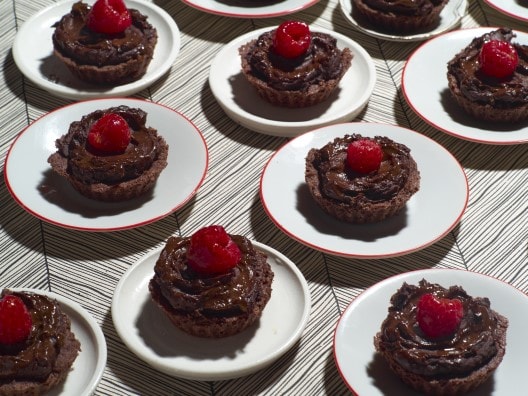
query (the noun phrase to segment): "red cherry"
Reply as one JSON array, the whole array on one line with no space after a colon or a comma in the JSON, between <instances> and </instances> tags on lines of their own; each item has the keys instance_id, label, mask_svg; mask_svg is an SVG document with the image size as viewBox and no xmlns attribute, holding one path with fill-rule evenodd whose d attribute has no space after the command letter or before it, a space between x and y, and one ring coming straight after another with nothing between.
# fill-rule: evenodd
<instances>
[{"instance_id":1,"label":"red cherry","mask_svg":"<svg viewBox=\"0 0 528 396\"><path fill-rule=\"evenodd\" d=\"M506 41L496 40L491 40L484 43L481 50L479 58L481 71L488 76L498 78L504 78L513 74L518 64L518 55L513 45Z\"/></svg>"},{"instance_id":2,"label":"red cherry","mask_svg":"<svg viewBox=\"0 0 528 396\"><path fill-rule=\"evenodd\" d=\"M383 152L379 144L375 140L364 138L362 138L351 142L347 148L347 161L350 168L357 173L366 174L378 170L380 166L383 156Z\"/></svg>"},{"instance_id":3,"label":"red cherry","mask_svg":"<svg viewBox=\"0 0 528 396\"><path fill-rule=\"evenodd\" d=\"M97 151L102 153L111 154L118 154L124 152L130 142L131 136L130 129L125 119L117 114L109 113L97 120L92 126L87 136L89 145Z\"/></svg>"},{"instance_id":4,"label":"red cherry","mask_svg":"<svg viewBox=\"0 0 528 396\"><path fill-rule=\"evenodd\" d=\"M132 19L128 10L123 0L97 0L92 7L87 18L87 27L98 33L111 34L121 33L132 24Z\"/></svg>"},{"instance_id":5,"label":"red cherry","mask_svg":"<svg viewBox=\"0 0 528 396\"><path fill-rule=\"evenodd\" d=\"M32 326L32 320L29 312L23 301L18 296L12 295L5 295L0 301L0 343L9 345L19 343L24 341L29 337Z\"/></svg>"},{"instance_id":6,"label":"red cherry","mask_svg":"<svg viewBox=\"0 0 528 396\"><path fill-rule=\"evenodd\" d=\"M239 248L226 232L222 226L212 225L201 229L192 235L189 248L187 254L188 264L191 269L200 274L207 275L212 275L220 273L224 273L235 267L238 263L241 257L241 253Z\"/></svg>"},{"instance_id":7,"label":"red cherry","mask_svg":"<svg viewBox=\"0 0 528 396\"><path fill-rule=\"evenodd\" d=\"M294 21L287 21L278 26L273 41L273 49L277 54L286 58L295 58L305 53L309 48L311 40L311 34L308 25L302 22Z\"/></svg>"},{"instance_id":8,"label":"red cherry","mask_svg":"<svg viewBox=\"0 0 528 396\"><path fill-rule=\"evenodd\" d=\"M460 300L454 299L438 298L432 294L428 293L421 297L417 305L417 320L420 328L427 337L432 338L436 338L445 337L453 334L458 327L464 315L463 306Z\"/></svg>"}]
</instances>

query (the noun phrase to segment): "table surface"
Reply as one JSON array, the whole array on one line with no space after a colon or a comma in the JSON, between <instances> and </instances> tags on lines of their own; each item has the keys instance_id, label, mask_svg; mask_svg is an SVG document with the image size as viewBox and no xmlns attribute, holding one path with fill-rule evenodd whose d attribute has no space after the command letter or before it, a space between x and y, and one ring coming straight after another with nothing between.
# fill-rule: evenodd
<instances>
[{"instance_id":1,"label":"table surface","mask_svg":"<svg viewBox=\"0 0 528 396\"><path fill-rule=\"evenodd\" d=\"M235 394L290 395L336 395L349 393L336 368L332 352L333 333L338 319L350 302L368 287L390 276L413 270L432 268L448 268L474 271L495 277L512 285L524 292L528 292L528 206L527 202L528 152L525 145L500 146L465 141L439 131L422 121L407 104L401 89L401 78L406 59L421 43L400 43L379 40L356 31L342 15L337 0L321 1L307 9L289 16L263 19L240 19L204 13L176 0L157 0L156 4L167 11L175 20L181 32L181 50L169 73L160 80L133 96L159 103L179 111L191 120L203 134L209 151L209 166L205 180L193 199L174 213L152 224L125 231L93 233L66 229L39 220L20 207L11 196L2 177L0 187L0 284L4 287L35 288L54 292L77 302L93 316L104 332L108 349L107 365L95 395L231 395ZM224 45L238 36L292 18L303 20L314 26L330 29L350 37L366 49L375 61L378 79L368 106L354 121L393 124L420 132L446 147L462 165L467 175L470 192L468 206L458 225L442 239L422 250L400 257L372 260L345 258L322 253L296 242L277 228L264 211L259 194L259 180L263 167L276 150L289 140L248 130L229 119L214 99L207 81L210 62ZM187 235L207 224L223 224L232 234L240 234L280 251L296 264L308 282L312 303L310 318L300 342L268 368L248 376L227 381L203 382L175 378L152 369L125 347L114 328L110 308L115 287L125 271L147 253L162 246L170 235ZM0 159L2 164L15 137L37 118L72 102L51 95L32 84L20 73L13 60L11 47L18 29L32 15L53 2L49 0L20 1L0 1L2 71L0 78ZM467 14L462 18L462 27L507 26L526 31L526 24L500 13L480 0L470 2Z\"/></svg>"}]
</instances>

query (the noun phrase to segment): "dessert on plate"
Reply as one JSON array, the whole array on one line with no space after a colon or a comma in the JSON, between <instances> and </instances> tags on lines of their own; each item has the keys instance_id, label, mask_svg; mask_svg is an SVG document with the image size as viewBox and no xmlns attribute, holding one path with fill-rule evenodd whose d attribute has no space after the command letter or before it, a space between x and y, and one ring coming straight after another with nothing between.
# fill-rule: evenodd
<instances>
[{"instance_id":1,"label":"dessert on plate","mask_svg":"<svg viewBox=\"0 0 528 396\"><path fill-rule=\"evenodd\" d=\"M54 25L55 29L52 38L55 56L63 62L72 73L81 80L98 85L113 86L125 84L140 79L145 73L152 59L157 40L157 31L147 20L148 18L137 10L127 8L123 0L97 0L92 7L81 1L74 3L70 12L64 16Z\"/></svg>"},{"instance_id":2,"label":"dessert on plate","mask_svg":"<svg viewBox=\"0 0 528 396\"><path fill-rule=\"evenodd\" d=\"M410 33L426 29L432 29L438 24L440 13L448 2L448 0L351 0L353 5L353 13L363 18L376 28L395 34Z\"/></svg>"},{"instance_id":3,"label":"dessert on plate","mask_svg":"<svg viewBox=\"0 0 528 396\"><path fill-rule=\"evenodd\" d=\"M438 284L428 282L423 278L417 285L403 284L391 298L388 314L374 340L376 350L385 358L391 369L407 384L421 392L434 395L457 395L469 392L485 382L500 364L506 351L506 334L509 320L492 309L488 298L469 296L461 286L445 288Z\"/></svg>"},{"instance_id":4,"label":"dessert on plate","mask_svg":"<svg viewBox=\"0 0 528 396\"><path fill-rule=\"evenodd\" d=\"M226 337L239 333L260 319L263 310L271 297L272 283L274 275L264 253L254 248L253 243L243 236L227 234L223 226L211 225L200 229L189 237L170 237L156 262L154 270L155 274L149 283L149 291L154 302L161 308L176 327L194 336L212 338Z\"/></svg>"},{"instance_id":5,"label":"dessert on plate","mask_svg":"<svg viewBox=\"0 0 528 396\"><path fill-rule=\"evenodd\" d=\"M71 123L68 132L55 141L57 151L48 158L51 167L57 174L67 179L74 188L86 197L102 201L123 201L143 195L152 190L160 174L167 165L168 146L164 139L158 134L156 129L146 126L147 113L143 110L122 105L102 110L97 110Z\"/></svg>"},{"instance_id":6,"label":"dessert on plate","mask_svg":"<svg viewBox=\"0 0 528 396\"><path fill-rule=\"evenodd\" d=\"M0 295L0 394L13 396L32 395L40 395L60 385L66 378L80 350L80 344L71 330L71 321L55 300L45 296L29 292L21 292L4 289Z\"/></svg>"},{"instance_id":7,"label":"dessert on plate","mask_svg":"<svg viewBox=\"0 0 528 396\"><path fill-rule=\"evenodd\" d=\"M260 97L272 104L290 108L300 108L314 105L325 101L338 87L339 83L343 76L350 67L353 56L349 48L340 49L336 46L337 40L329 34L320 32L312 32L304 22L286 21L275 29L263 33L257 38L243 45L239 49L242 71L247 80L256 90Z\"/></svg>"},{"instance_id":8,"label":"dessert on plate","mask_svg":"<svg viewBox=\"0 0 528 396\"><path fill-rule=\"evenodd\" d=\"M448 84L451 95L455 102L469 114L479 120L501 123L513 123L528 120L528 45L523 45L515 42L515 34L512 29L503 27L492 31L474 39L452 59L448 62L447 69Z\"/></svg>"},{"instance_id":9,"label":"dessert on plate","mask_svg":"<svg viewBox=\"0 0 528 396\"><path fill-rule=\"evenodd\" d=\"M321 148L313 148L307 153L305 168L305 181L314 200L325 212L340 220L352 223L371 223L383 220L400 212L412 195L418 191L420 186L420 173L408 147L403 144L395 142L387 137L377 136L370 138L355 134L336 138Z\"/></svg>"}]
</instances>

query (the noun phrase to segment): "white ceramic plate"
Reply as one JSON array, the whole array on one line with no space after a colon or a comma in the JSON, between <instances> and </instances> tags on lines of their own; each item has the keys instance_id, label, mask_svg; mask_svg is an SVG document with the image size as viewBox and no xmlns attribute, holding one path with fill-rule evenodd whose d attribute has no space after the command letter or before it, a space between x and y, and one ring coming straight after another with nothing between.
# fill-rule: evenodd
<instances>
[{"instance_id":1,"label":"white ceramic plate","mask_svg":"<svg viewBox=\"0 0 528 396\"><path fill-rule=\"evenodd\" d=\"M268 18L281 16L291 14L309 8L315 4L320 0L253 0L249 1L243 0L183 0L183 3L204 12L228 17L243 18Z\"/></svg>"},{"instance_id":2,"label":"white ceramic plate","mask_svg":"<svg viewBox=\"0 0 528 396\"><path fill-rule=\"evenodd\" d=\"M470 116L453 101L448 87L447 76L447 63L459 52L469 44L473 38L478 37L497 28L491 27L456 30L432 39L423 44L410 56L405 65L402 76L402 89L405 97L411 108L425 121L434 127L446 133L463 139L481 143L501 145L528 142L528 123L511 125L493 125L489 123L479 121ZM524 44L528 44L528 33L516 31L517 36L514 41Z\"/></svg>"},{"instance_id":3,"label":"white ceramic plate","mask_svg":"<svg viewBox=\"0 0 528 396\"><path fill-rule=\"evenodd\" d=\"M311 27L312 31L327 33L335 37L339 48L349 47L353 55L352 63L350 68L343 77L339 85L338 91L333 94L324 102L314 106L298 109L290 109L271 105L259 97L255 90L246 80L241 71L241 62L238 48L244 44L256 38L262 33L274 29L270 27L248 33L232 41L220 50L211 64L209 82L212 92L219 104L230 118L247 128L265 134L286 137L296 136L302 133L318 127L335 123L349 121L355 118L366 105L372 93L376 80L376 72L372 58L360 45L343 35L320 28Z\"/></svg>"},{"instance_id":4,"label":"white ceramic plate","mask_svg":"<svg viewBox=\"0 0 528 396\"><path fill-rule=\"evenodd\" d=\"M191 336L175 328L163 312L152 302L148 289L148 284L154 273L153 269L161 249L154 251L131 267L125 274L117 285L112 303L112 315L115 327L122 340L137 356L156 369L167 374L187 379L215 381L244 376L266 367L286 352L299 340L309 318L311 303L307 284L302 274L292 261L272 248L257 242L252 242L256 248L268 255L268 260L274 273L271 297L263 312L259 322L237 335L220 339L207 339Z\"/></svg>"},{"instance_id":5,"label":"white ceramic plate","mask_svg":"<svg viewBox=\"0 0 528 396\"><path fill-rule=\"evenodd\" d=\"M528 331L528 301L527 296L509 284L488 276L468 271L449 269L429 269L400 274L384 280L371 287L355 298L344 312L337 325L334 335L334 357L339 371L344 381L353 392L359 395L380 396L384 395L399 396L418 395L397 378L390 370L383 359L376 354L373 340L387 314L387 310L390 304L390 298L404 282L416 284L422 279L448 287L454 285L462 286L468 294L474 297L489 297L492 308L509 319L506 353L502 362L491 379L471 393L472 396L498 396L519 394L519 389L523 389L525 381L519 367L524 367L526 356L525 338Z\"/></svg>"},{"instance_id":6,"label":"white ceramic plate","mask_svg":"<svg viewBox=\"0 0 528 396\"><path fill-rule=\"evenodd\" d=\"M199 130L183 115L173 110L155 103L131 98L109 98L79 102L59 109L49 113L34 122L17 137L7 154L4 173L7 187L14 198L26 211L43 220L59 226L88 231L107 231L127 229L137 227L156 221L178 209L190 200L204 180L208 164L208 153L205 141ZM119 105L140 108L147 112L147 125L156 129L169 145L168 165L162 172L152 193L122 203L109 203L96 201L86 198L79 193L64 179L54 173L47 161L48 157L56 151L55 140L67 132L71 122L79 120L85 115L99 109L104 109Z\"/></svg>"},{"instance_id":7,"label":"white ceramic plate","mask_svg":"<svg viewBox=\"0 0 528 396\"><path fill-rule=\"evenodd\" d=\"M107 355L107 350L105 338L101 329L93 317L81 306L77 303L62 296L52 292L35 289L19 288L11 288L9 290L29 292L47 296L57 301L63 310L70 318L72 331L81 344L81 349L63 385L53 389L49 393L50 396L72 395L87 396L91 395L97 387L102 377L106 365Z\"/></svg>"},{"instance_id":8,"label":"white ceramic plate","mask_svg":"<svg viewBox=\"0 0 528 396\"><path fill-rule=\"evenodd\" d=\"M522 21L528 21L528 3L524 0L484 0L489 6L506 15L512 18Z\"/></svg>"},{"instance_id":9,"label":"white ceramic plate","mask_svg":"<svg viewBox=\"0 0 528 396\"><path fill-rule=\"evenodd\" d=\"M265 210L273 222L286 234L309 247L331 254L347 257L372 259L402 255L424 248L443 238L459 221L466 207L468 198L468 183L464 172L457 160L443 147L431 139L411 130L389 125L370 123L345 123L317 129L293 139L278 150L267 163L262 174L260 184L260 197ZM402 212L395 216L379 223L355 225L340 221L326 214L314 201L305 182L305 159L310 148L320 148L337 137L357 133L364 136L386 136L409 147L420 171L421 181L420 190L411 198Z\"/></svg>"},{"instance_id":10,"label":"white ceramic plate","mask_svg":"<svg viewBox=\"0 0 528 396\"><path fill-rule=\"evenodd\" d=\"M131 95L151 85L170 69L179 52L180 44L180 35L179 30L173 18L163 9L151 2L139 0L127 0L127 7L136 9L148 17L148 21L157 29L158 39L152 60L148 67L147 72L140 80L119 86L107 88L95 86L81 81L71 74L67 68L53 55L52 35L54 30L53 25L64 15L70 12L72 4L78 0L67 0L47 7L32 16L24 23L16 34L12 49L14 61L22 73L34 84L52 94L63 98L79 100L94 98L125 96ZM93 4L96 0L87 0L86 3Z\"/></svg>"},{"instance_id":11,"label":"white ceramic plate","mask_svg":"<svg viewBox=\"0 0 528 396\"><path fill-rule=\"evenodd\" d=\"M378 30L355 13L351 0L339 0L340 8L344 16L352 25L356 29L370 36L383 40L404 42L421 41L426 40L457 27L460 23L462 18L466 13L468 6L467 0L450 0L443 9L440 14L440 20L438 24L435 28L418 32L413 34L403 35L392 34Z\"/></svg>"}]
</instances>

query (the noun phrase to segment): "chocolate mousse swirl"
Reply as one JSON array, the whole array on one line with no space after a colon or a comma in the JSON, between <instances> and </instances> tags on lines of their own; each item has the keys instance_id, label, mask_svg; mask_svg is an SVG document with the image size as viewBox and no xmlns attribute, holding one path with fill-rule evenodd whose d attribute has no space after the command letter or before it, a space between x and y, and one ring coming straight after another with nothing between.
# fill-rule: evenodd
<instances>
[{"instance_id":1,"label":"chocolate mousse swirl","mask_svg":"<svg viewBox=\"0 0 528 396\"><path fill-rule=\"evenodd\" d=\"M382 162L378 171L365 174L356 173L347 166L347 148L349 144L364 137L357 134L353 134L337 138L316 151L313 162L313 167L318 170L321 194L329 199L345 203L354 200L380 201L389 199L398 193L406 185L410 172L416 165L410 156L410 149L403 144L397 143L386 137L377 136L373 138L381 147L383 152Z\"/></svg>"},{"instance_id":2,"label":"chocolate mousse swirl","mask_svg":"<svg viewBox=\"0 0 528 396\"><path fill-rule=\"evenodd\" d=\"M252 75L266 83L273 88L280 91L300 91L307 90L309 86L326 81L339 78L344 73L343 68L347 66L342 63L342 51L337 48L336 39L325 33L311 32L311 43L305 55L290 59L276 54L273 49L273 41L276 29L262 34L255 40L249 44L252 48L247 53L247 61L251 68Z\"/></svg>"},{"instance_id":3,"label":"chocolate mousse swirl","mask_svg":"<svg viewBox=\"0 0 528 396\"><path fill-rule=\"evenodd\" d=\"M230 235L241 251L242 255L240 262L234 268L223 274L207 276L198 276L187 264L187 252L190 245L190 238L170 237L155 266L155 274L150 284L150 288L161 295L171 311L188 314L193 317L224 318L247 314L251 313L256 302L261 298L260 293L261 287L257 283L256 273L265 261L267 257L262 253L256 251L250 241L242 236Z\"/></svg>"},{"instance_id":4,"label":"chocolate mousse swirl","mask_svg":"<svg viewBox=\"0 0 528 396\"><path fill-rule=\"evenodd\" d=\"M120 106L102 110L98 110L82 117L80 121L71 122L68 133L56 141L56 146L60 155L68 159L68 173L78 180L88 184L99 183L114 184L133 179L138 177L146 170L150 168L153 162L157 159L159 147L159 138L156 130L145 126L147 114L143 110L131 108L127 106ZM103 116L110 113L118 114L126 120L131 131L131 140L124 153L111 155L95 152L87 142L87 136L92 125Z\"/></svg>"},{"instance_id":5,"label":"chocolate mousse swirl","mask_svg":"<svg viewBox=\"0 0 528 396\"><path fill-rule=\"evenodd\" d=\"M392 13L398 15L410 15L417 16L430 14L436 6L439 6L445 0L363 0L364 3L373 9L386 13Z\"/></svg>"},{"instance_id":6,"label":"chocolate mousse swirl","mask_svg":"<svg viewBox=\"0 0 528 396\"><path fill-rule=\"evenodd\" d=\"M87 27L86 23L90 8L86 3L78 2L72 6L71 12L65 15L54 25L55 29L52 39L55 49L78 64L100 66L118 65L147 54L151 56L152 48L157 40L157 31L147 21L147 17L143 15L137 10L129 9L133 24L122 32L112 35L94 32Z\"/></svg>"},{"instance_id":7,"label":"chocolate mousse swirl","mask_svg":"<svg viewBox=\"0 0 528 396\"><path fill-rule=\"evenodd\" d=\"M497 336L498 322L497 314L490 307L490 301L486 298L474 298L468 295L461 286L452 286L448 290L437 284L429 283L425 280L421 280L417 286L404 283L400 289L392 296L388 314L381 327L379 346L394 356L394 360L407 371L429 378L450 378L463 376L487 364L498 352ZM458 299L463 303L464 316L454 335L438 339L427 338L422 332L416 319L416 307L420 297L427 293L431 293L439 298Z\"/></svg>"},{"instance_id":8,"label":"chocolate mousse swirl","mask_svg":"<svg viewBox=\"0 0 528 396\"><path fill-rule=\"evenodd\" d=\"M482 104L488 104L496 108L508 109L528 105L528 46L511 42L515 35L510 28L501 28L473 39L469 46L456 55L448 64L448 75L454 76L460 91L467 99ZM510 42L517 52L519 61L514 73L509 77L501 79L487 76L480 71L479 53L484 43L491 40L498 40Z\"/></svg>"},{"instance_id":9,"label":"chocolate mousse swirl","mask_svg":"<svg viewBox=\"0 0 528 396\"><path fill-rule=\"evenodd\" d=\"M56 301L45 296L27 292L18 292L3 290L2 296L9 294L19 297L25 304L32 318L32 328L29 338L15 349L6 347L0 344L0 384L15 381L32 381L39 382L47 378L56 369L56 361L61 350L67 341L66 337L70 335L70 320L62 311Z\"/></svg>"}]
</instances>

